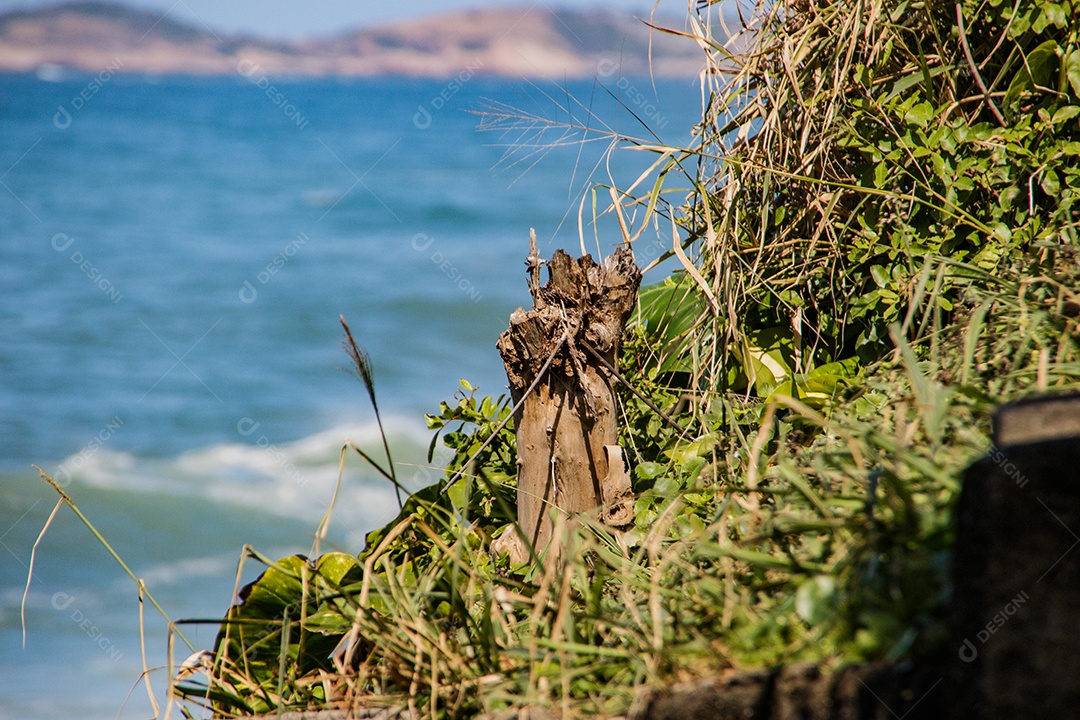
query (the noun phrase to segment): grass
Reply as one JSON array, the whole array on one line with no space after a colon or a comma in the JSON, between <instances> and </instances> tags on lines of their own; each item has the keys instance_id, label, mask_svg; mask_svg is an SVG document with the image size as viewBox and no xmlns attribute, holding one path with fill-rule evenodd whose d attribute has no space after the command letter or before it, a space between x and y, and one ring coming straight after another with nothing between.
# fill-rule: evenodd
<instances>
[{"instance_id":1,"label":"grass","mask_svg":"<svg viewBox=\"0 0 1080 720\"><path fill-rule=\"evenodd\" d=\"M446 477L461 476L413 495L396 521L369 536L369 548L357 558L329 554L314 565L297 557L268 563L272 567L223 625L209 682L184 684L179 691L225 715L272 711L282 707L350 707L356 704L397 704L429 717L457 717L524 704L554 708L568 716L610 716L626 712L641 687L728 669L809 660L831 665L854 661L934 658L946 636L951 518L964 467L988 448L989 413L1001 398L1077 386L1078 361L1073 322L1064 312L1070 285L1046 278L1019 282L981 274L984 285L964 295L958 321L938 324L930 313L924 338L912 344L895 324L896 352L868 367L849 391L821 409L782 393L759 403L728 395L710 396L706 411L678 412L672 385L638 379L636 345L628 341L622 367L626 378L690 429L692 443L673 428L645 433L632 429L658 416L628 391L623 397L628 445L636 454L636 525L616 531L584 516L561 524L558 536L568 562L553 571L535 563L512 568L487 552L492 536L507 529L513 435L505 426L507 403L477 400L467 391L431 423L443 427L456 454ZM741 436L721 436L735 414L745 417ZM245 635L248 622L260 631Z\"/></svg>"}]
</instances>

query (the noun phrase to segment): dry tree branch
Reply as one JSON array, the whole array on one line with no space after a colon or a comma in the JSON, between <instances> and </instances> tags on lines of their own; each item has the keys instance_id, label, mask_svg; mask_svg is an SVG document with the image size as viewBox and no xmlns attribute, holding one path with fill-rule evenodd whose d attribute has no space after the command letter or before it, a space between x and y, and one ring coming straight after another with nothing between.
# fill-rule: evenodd
<instances>
[{"instance_id":1,"label":"dry tree branch","mask_svg":"<svg viewBox=\"0 0 1080 720\"><path fill-rule=\"evenodd\" d=\"M983 100L988 106L1001 126L1006 126L1005 118L992 100L991 94L982 77L972 55L968 42L962 7L961 3L955 3L955 9L958 27L959 37L968 65L978 86L983 94Z\"/></svg>"}]
</instances>

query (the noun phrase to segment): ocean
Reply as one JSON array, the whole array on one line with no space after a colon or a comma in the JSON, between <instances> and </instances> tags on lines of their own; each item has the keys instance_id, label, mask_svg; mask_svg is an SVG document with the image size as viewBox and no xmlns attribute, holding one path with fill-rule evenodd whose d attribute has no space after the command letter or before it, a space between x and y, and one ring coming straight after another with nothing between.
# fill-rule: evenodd
<instances>
[{"instance_id":1,"label":"ocean","mask_svg":"<svg viewBox=\"0 0 1080 720\"><path fill-rule=\"evenodd\" d=\"M465 71L450 81L401 79L327 80L267 77L252 66L229 78L143 77L115 73L0 76L0 578L0 720L147 718L156 711L141 681L145 661L156 702L164 709L168 625L147 602L141 642L138 587L70 509L62 506L38 545L23 625L21 607L32 547L58 499L31 464L53 476L174 620L220 618L232 601L244 545L271 556L307 553L338 478L342 445L351 440L381 458L381 445L365 390L348 369L338 317L343 314L373 361L376 391L399 474L414 488L437 479L439 455L429 466L424 414L453 399L464 377L483 394L504 394L505 378L494 343L516 307L529 304L524 263L532 226L544 257L560 246L579 255L579 207L589 252L611 252L620 235L609 215L593 237L591 188L612 182L625 187L656 158L648 152L619 150L606 160L607 138L572 127L579 123L653 141L685 145L701 109L697 82L607 76L595 81L545 82L486 78ZM365 533L394 516L393 491L353 453L345 458L341 493L323 550L361 551ZM185 624L182 631L199 648L209 647L217 629L211 624ZM668 229L640 241L642 265L664 250ZM252 580L259 568L249 559L239 580ZM607 189L599 187L597 205L607 205ZM178 641L175 662L189 653ZM663 265L645 279L662 279Z\"/></svg>"}]
</instances>

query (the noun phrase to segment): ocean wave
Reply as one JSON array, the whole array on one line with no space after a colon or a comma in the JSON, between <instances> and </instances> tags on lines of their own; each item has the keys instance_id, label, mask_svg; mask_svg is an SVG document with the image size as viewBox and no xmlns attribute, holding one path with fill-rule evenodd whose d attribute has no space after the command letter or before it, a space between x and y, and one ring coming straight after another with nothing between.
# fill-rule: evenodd
<instances>
[{"instance_id":1,"label":"ocean wave","mask_svg":"<svg viewBox=\"0 0 1080 720\"><path fill-rule=\"evenodd\" d=\"M165 458L144 457L104 446L69 456L51 472L61 486L74 483L104 489L182 497L199 497L316 523L326 511L340 479L334 516L345 521L365 523L375 517L385 517L397 507L392 484L346 445L353 442L378 462L386 464L381 437L376 423L334 427L293 441L274 443L260 433L258 423L239 427L246 441L216 444ZM431 433L414 422L393 418L385 424L398 479L408 489L417 489L440 478L447 458L445 448L428 464L426 455Z\"/></svg>"},{"instance_id":2,"label":"ocean wave","mask_svg":"<svg viewBox=\"0 0 1080 720\"><path fill-rule=\"evenodd\" d=\"M302 192L301 199L303 205L313 208L329 208L336 204L342 197L342 192L338 189L314 189Z\"/></svg>"},{"instance_id":3,"label":"ocean wave","mask_svg":"<svg viewBox=\"0 0 1080 720\"><path fill-rule=\"evenodd\" d=\"M239 560L235 553L231 555L222 555L182 558L156 564L147 570L141 573L140 577L149 587L174 586L193 580L212 578L231 577L235 572ZM117 580L117 586L126 590L130 585L130 579L125 577Z\"/></svg>"}]
</instances>

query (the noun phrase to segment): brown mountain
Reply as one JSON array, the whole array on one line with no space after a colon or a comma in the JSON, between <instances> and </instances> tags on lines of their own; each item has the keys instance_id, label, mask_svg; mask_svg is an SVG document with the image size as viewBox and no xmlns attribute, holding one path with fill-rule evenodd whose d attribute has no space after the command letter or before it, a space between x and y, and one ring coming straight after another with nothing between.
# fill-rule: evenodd
<instances>
[{"instance_id":1,"label":"brown mountain","mask_svg":"<svg viewBox=\"0 0 1080 720\"><path fill-rule=\"evenodd\" d=\"M701 50L691 41L654 31L639 19L604 10L554 10L517 7L465 11L355 30L325 39L283 42L228 35L113 3L77 2L36 10L15 11L0 16L0 70L27 71L54 65L95 73L105 71L198 74L263 73L354 76L393 75L448 77L469 73L553 78L610 75L618 68L624 74L646 74L650 71L659 76L693 76L703 66Z\"/></svg>"}]
</instances>

